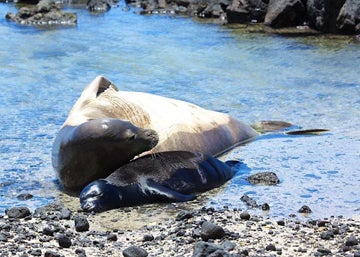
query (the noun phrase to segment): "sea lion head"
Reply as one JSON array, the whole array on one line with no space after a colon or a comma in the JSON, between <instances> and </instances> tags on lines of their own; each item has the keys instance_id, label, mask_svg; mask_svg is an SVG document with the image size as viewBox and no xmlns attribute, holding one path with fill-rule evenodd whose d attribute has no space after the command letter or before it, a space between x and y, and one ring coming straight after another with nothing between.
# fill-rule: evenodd
<instances>
[{"instance_id":1,"label":"sea lion head","mask_svg":"<svg viewBox=\"0 0 360 257\"><path fill-rule=\"evenodd\" d=\"M92 181L97 179L106 177L115 170L132 159L136 156L155 147L159 140L158 135L154 130L150 129L140 128L127 121L109 118L89 120L77 126L65 126L61 129L54 142L52 156L53 165L56 172L61 183L65 188L75 190L80 189Z\"/></svg>"},{"instance_id":2,"label":"sea lion head","mask_svg":"<svg viewBox=\"0 0 360 257\"><path fill-rule=\"evenodd\" d=\"M101 212L107 210L116 208L121 207L121 203L123 199L123 195L120 188L107 182L106 180L101 179L93 182L86 186L82 191L80 195L81 208L87 212Z\"/></svg>"}]
</instances>

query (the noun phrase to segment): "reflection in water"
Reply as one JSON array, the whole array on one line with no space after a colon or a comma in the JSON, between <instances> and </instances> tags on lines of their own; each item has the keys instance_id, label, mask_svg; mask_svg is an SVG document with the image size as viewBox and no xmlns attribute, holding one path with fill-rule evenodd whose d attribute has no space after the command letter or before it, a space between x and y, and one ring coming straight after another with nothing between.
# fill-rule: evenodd
<instances>
[{"instance_id":1,"label":"reflection in water","mask_svg":"<svg viewBox=\"0 0 360 257\"><path fill-rule=\"evenodd\" d=\"M209 109L226 112L250 124L260 120L286 120L304 129L327 128L331 131L321 136L292 136L276 133L263 135L253 142L233 150L221 158L241 160L245 163L234 179L222 188L203 195L193 204L168 205L186 208L197 208L205 205L214 207L247 208L240 199L243 194L249 194L260 204L267 202L270 206L269 216L286 216L297 211L304 203L313 210L312 217L322 217L330 214L350 216L358 213L360 176L359 165L360 89L360 45L347 37L330 38L326 36L288 37L263 33L259 27L252 27L248 30L195 22L190 19L161 16L142 16L115 7L104 15L93 15L84 10L78 10L78 27L50 30L17 26L0 20L0 33L2 40L0 55L1 92L0 97L0 201L0 213L10 206L25 204L33 208L57 198L59 194L51 164L51 146L54 138L72 106L85 86L100 73L108 77L122 90L141 91L158 94L192 102ZM244 180L247 175L263 171L274 171L282 182L276 186L252 186ZM7 12L16 12L12 4L0 4L0 16L4 17ZM16 199L20 193L30 193L35 196L26 202ZM154 206L147 207L166 211L167 205ZM78 198L70 198L74 207L78 206ZM149 210L139 207L134 210Z\"/></svg>"}]
</instances>

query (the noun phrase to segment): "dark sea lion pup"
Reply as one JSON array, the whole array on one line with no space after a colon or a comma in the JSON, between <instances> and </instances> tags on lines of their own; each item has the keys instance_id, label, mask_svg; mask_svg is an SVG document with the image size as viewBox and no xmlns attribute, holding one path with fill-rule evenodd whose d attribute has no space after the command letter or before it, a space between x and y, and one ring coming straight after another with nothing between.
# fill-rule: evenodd
<instances>
[{"instance_id":1,"label":"dark sea lion pup","mask_svg":"<svg viewBox=\"0 0 360 257\"><path fill-rule=\"evenodd\" d=\"M145 151L152 149L158 143L158 134L153 130L140 128L135 126L129 122L116 119L104 118L102 119L94 119L83 123L77 126L64 126L59 132L56 138L53 146L52 159L54 168L61 183L66 189L75 190L80 190L89 183L97 179L106 177L122 165L128 162L136 156Z\"/></svg>"},{"instance_id":2,"label":"dark sea lion pup","mask_svg":"<svg viewBox=\"0 0 360 257\"><path fill-rule=\"evenodd\" d=\"M196 197L194 194L206 191L220 186L233 177L235 170L232 166L238 161L223 162L208 155L197 153L182 151L170 151L166 152L157 153L156 156L148 155L134 160L118 169L106 178L94 181L85 187L80 194L81 207L86 211L93 211L98 212L121 207L138 205L157 202L180 202L192 200Z\"/></svg>"}]
</instances>

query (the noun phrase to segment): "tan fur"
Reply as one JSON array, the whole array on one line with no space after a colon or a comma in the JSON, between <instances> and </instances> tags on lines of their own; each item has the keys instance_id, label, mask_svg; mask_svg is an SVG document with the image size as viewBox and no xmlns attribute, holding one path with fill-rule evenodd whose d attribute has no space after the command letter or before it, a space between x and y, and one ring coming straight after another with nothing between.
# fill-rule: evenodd
<instances>
[{"instance_id":1,"label":"tan fur","mask_svg":"<svg viewBox=\"0 0 360 257\"><path fill-rule=\"evenodd\" d=\"M64 124L65 125L78 125L91 119L104 118L116 118L129 121L138 127L154 129L159 135L159 143L151 152L175 150L196 151L216 156L236 145L249 140L258 134L249 126L225 114L204 109L191 103L150 94L137 92L119 91L116 86L102 76L98 76L87 86L74 106Z\"/></svg>"}]
</instances>

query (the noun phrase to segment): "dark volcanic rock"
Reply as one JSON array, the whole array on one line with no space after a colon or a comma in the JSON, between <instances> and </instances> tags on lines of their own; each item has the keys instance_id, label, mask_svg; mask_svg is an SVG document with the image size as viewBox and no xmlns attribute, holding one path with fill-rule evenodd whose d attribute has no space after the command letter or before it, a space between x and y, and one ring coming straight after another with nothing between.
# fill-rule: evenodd
<instances>
[{"instance_id":1,"label":"dark volcanic rock","mask_svg":"<svg viewBox=\"0 0 360 257\"><path fill-rule=\"evenodd\" d=\"M332 32L330 33L339 32L336 24L337 20L340 10L344 4L346 0L307 0L307 18L309 26L320 31L325 32Z\"/></svg>"},{"instance_id":2,"label":"dark volcanic rock","mask_svg":"<svg viewBox=\"0 0 360 257\"><path fill-rule=\"evenodd\" d=\"M273 172L261 172L257 173L248 177L247 180L252 184L260 184L271 185L275 185L280 183L280 181L276 174Z\"/></svg>"},{"instance_id":3,"label":"dark volcanic rock","mask_svg":"<svg viewBox=\"0 0 360 257\"><path fill-rule=\"evenodd\" d=\"M203 242L205 241L199 241L194 247L194 249L192 257L200 257L215 256L228 257L233 256L225 250L224 249L224 248L213 243Z\"/></svg>"},{"instance_id":4,"label":"dark volcanic rock","mask_svg":"<svg viewBox=\"0 0 360 257\"><path fill-rule=\"evenodd\" d=\"M305 205L304 205L297 211L300 213L312 213L312 211L309 206Z\"/></svg>"},{"instance_id":5,"label":"dark volcanic rock","mask_svg":"<svg viewBox=\"0 0 360 257\"><path fill-rule=\"evenodd\" d=\"M111 9L111 7L110 3L106 0L89 0L87 3L87 7L89 11L97 13L101 13L106 12Z\"/></svg>"},{"instance_id":6,"label":"dark volcanic rock","mask_svg":"<svg viewBox=\"0 0 360 257\"><path fill-rule=\"evenodd\" d=\"M343 33L350 34L356 34L360 33L360 4L359 0L346 0L346 1L342 8L341 9L337 18L336 24L338 29Z\"/></svg>"},{"instance_id":7,"label":"dark volcanic rock","mask_svg":"<svg viewBox=\"0 0 360 257\"><path fill-rule=\"evenodd\" d=\"M258 206L258 205L255 200L248 196L249 195L244 194L241 198L241 200L247 204L249 206L253 208L257 208Z\"/></svg>"},{"instance_id":8,"label":"dark volcanic rock","mask_svg":"<svg viewBox=\"0 0 360 257\"><path fill-rule=\"evenodd\" d=\"M249 220L250 218L250 214L247 212L243 212L240 214L240 218L243 220Z\"/></svg>"},{"instance_id":9,"label":"dark volcanic rock","mask_svg":"<svg viewBox=\"0 0 360 257\"><path fill-rule=\"evenodd\" d=\"M20 8L17 14L9 13L6 14L6 19L15 22L19 24L28 25L44 26L53 25L75 25L77 22L77 17L76 13L64 12L61 11L59 6L56 4L54 0L42 0L34 7L24 7Z\"/></svg>"},{"instance_id":10,"label":"dark volcanic rock","mask_svg":"<svg viewBox=\"0 0 360 257\"><path fill-rule=\"evenodd\" d=\"M185 210L181 210L177 215L176 217L176 221L185 220L187 220L193 217L194 215L194 213L190 211Z\"/></svg>"},{"instance_id":11,"label":"dark volcanic rock","mask_svg":"<svg viewBox=\"0 0 360 257\"><path fill-rule=\"evenodd\" d=\"M275 28L295 26L299 24L303 21L305 14L305 6L301 0L270 0L267 12L265 18L265 24Z\"/></svg>"},{"instance_id":12,"label":"dark volcanic rock","mask_svg":"<svg viewBox=\"0 0 360 257\"><path fill-rule=\"evenodd\" d=\"M329 240L333 238L334 238L334 234L333 230L327 230L329 231L325 231L321 233L321 236L320 234L321 239L325 240Z\"/></svg>"},{"instance_id":13,"label":"dark volcanic rock","mask_svg":"<svg viewBox=\"0 0 360 257\"><path fill-rule=\"evenodd\" d=\"M86 217L82 215L78 215L74 217L75 228L77 232L81 232L88 231L89 229L89 223Z\"/></svg>"},{"instance_id":14,"label":"dark volcanic rock","mask_svg":"<svg viewBox=\"0 0 360 257\"><path fill-rule=\"evenodd\" d=\"M60 254L52 251L46 251L44 255L44 257L61 257L64 256Z\"/></svg>"},{"instance_id":15,"label":"dark volcanic rock","mask_svg":"<svg viewBox=\"0 0 360 257\"><path fill-rule=\"evenodd\" d=\"M59 234L57 238L59 246L64 248L68 248L71 247L72 243L69 237L66 236L62 234Z\"/></svg>"},{"instance_id":16,"label":"dark volcanic rock","mask_svg":"<svg viewBox=\"0 0 360 257\"><path fill-rule=\"evenodd\" d=\"M350 237L346 239L345 245L348 246L352 246L357 245L359 244L359 240L354 236L350 236Z\"/></svg>"},{"instance_id":17,"label":"dark volcanic rock","mask_svg":"<svg viewBox=\"0 0 360 257\"><path fill-rule=\"evenodd\" d=\"M142 248L135 246L131 246L127 248L123 251L123 256L126 257L144 257L148 256L148 254L146 250Z\"/></svg>"},{"instance_id":18,"label":"dark volcanic rock","mask_svg":"<svg viewBox=\"0 0 360 257\"><path fill-rule=\"evenodd\" d=\"M23 193L25 194L21 194L17 196L17 199L20 200L25 200L23 201L28 200L34 197L33 196L33 195L29 193Z\"/></svg>"},{"instance_id":19,"label":"dark volcanic rock","mask_svg":"<svg viewBox=\"0 0 360 257\"><path fill-rule=\"evenodd\" d=\"M18 219L27 217L31 215L31 214L30 210L26 207L14 207L5 211L9 218L13 218Z\"/></svg>"},{"instance_id":20,"label":"dark volcanic rock","mask_svg":"<svg viewBox=\"0 0 360 257\"><path fill-rule=\"evenodd\" d=\"M218 239L222 238L225 234L225 232L223 228L217 225L210 222L204 221L201 227L201 238L206 241L210 239Z\"/></svg>"},{"instance_id":21,"label":"dark volcanic rock","mask_svg":"<svg viewBox=\"0 0 360 257\"><path fill-rule=\"evenodd\" d=\"M228 23L237 23L258 22L263 22L266 13L267 5L268 4L263 1L247 0L232 0L230 4L226 9L227 19Z\"/></svg>"}]
</instances>

